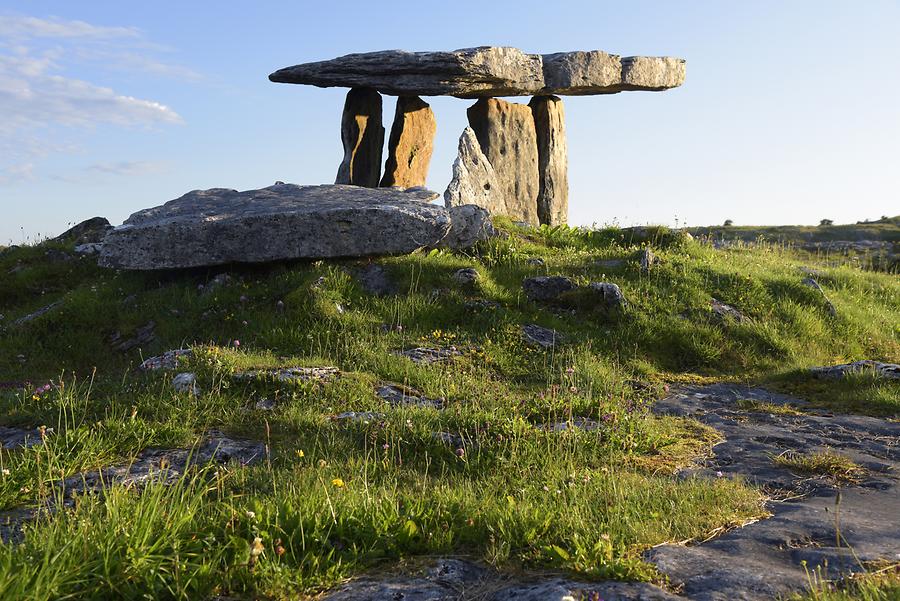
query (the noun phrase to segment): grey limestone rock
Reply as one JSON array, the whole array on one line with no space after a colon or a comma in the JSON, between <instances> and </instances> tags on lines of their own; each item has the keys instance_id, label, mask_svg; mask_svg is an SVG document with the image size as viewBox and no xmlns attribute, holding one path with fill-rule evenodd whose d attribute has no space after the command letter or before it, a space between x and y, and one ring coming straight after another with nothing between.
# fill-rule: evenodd
<instances>
[{"instance_id":1,"label":"grey limestone rock","mask_svg":"<svg viewBox=\"0 0 900 601\"><path fill-rule=\"evenodd\" d=\"M497 233L493 226L490 213L487 209L471 204L459 206L452 206L448 210L451 221L450 231L440 243L436 246L459 249L469 248L480 241L495 237Z\"/></svg>"},{"instance_id":2,"label":"grey limestone rock","mask_svg":"<svg viewBox=\"0 0 900 601\"><path fill-rule=\"evenodd\" d=\"M685 60L668 57L622 57L597 50L565 52L541 55L527 53L512 47L477 47L451 51L411 52L392 50L351 54L328 60L301 64L281 69L268 76L272 82L314 85L321 87L370 87L389 95L445 95L463 98L517 96L529 96L541 94L576 95L608 94L631 90L658 91L682 85L685 75Z\"/></svg>"},{"instance_id":3,"label":"grey limestone rock","mask_svg":"<svg viewBox=\"0 0 900 601\"><path fill-rule=\"evenodd\" d=\"M839 379L855 373L871 373L878 377L886 379L900 379L900 365L891 363L887 363L870 360L861 360L855 362L831 366L816 367L811 370L814 377L819 378L830 378Z\"/></svg>"},{"instance_id":4,"label":"grey limestone rock","mask_svg":"<svg viewBox=\"0 0 900 601\"><path fill-rule=\"evenodd\" d=\"M544 349L552 349L558 344L564 341L564 337L555 330L542 327L535 324L527 324L522 327L522 334L525 341L529 344L540 347Z\"/></svg>"},{"instance_id":5,"label":"grey limestone rock","mask_svg":"<svg viewBox=\"0 0 900 601\"><path fill-rule=\"evenodd\" d=\"M473 204L479 206L496 215L504 215L506 208L498 183L498 179L493 167L483 152L474 131L467 126L459 138L458 155L452 167L452 179L443 195L446 207Z\"/></svg>"},{"instance_id":6,"label":"grey limestone rock","mask_svg":"<svg viewBox=\"0 0 900 601\"><path fill-rule=\"evenodd\" d=\"M743 408L747 402L806 408L806 402L759 388L728 384L717 384L704 387L690 386L675 391L654 406L655 413L693 418L718 430L725 440L714 447L714 456L683 472L680 477L740 478L765 489L772 497L766 505L773 516L724 533L711 541L692 545L668 544L651 549L646 556L689 599L700 601L734 600L751 601L783 598L809 589L809 575L821 570L821 578L835 579L859 572L865 562L896 559L900 553L900 523L896 520L900 482L897 475L900 464L900 424L888 420L862 416L804 413L773 413ZM793 473L791 469L774 463L772 458L787 452L807 454L826 450L846 456L864 469L860 481L839 487L827 477Z\"/></svg>"},{"instance_id":7,"label":"grey limestone rock","mask_svg":"<svg viewBox=\"0 0 900 601\"><path fill-rule=\"evenodd\" d=\"M534 117L538 154L539 192L537 198L537 212L540 223L552 226L566 224L568 215L568 173L567 144L563 104L561 99L555 96L539 96L533 98L529 103Z\"/></svg>"},{"instance_id":8,"label":"grey limestone rock","mask_svg":"<svg viewBox=\"0 0 900 601\"><path fill-rule=\"evenodd\" d=\"M621 290L617 284L605 282L594 282L589 285L589 288L597 298L603 309L609 310L627 307L627 302Z\"/></svg>"},{"instance_id":9,"label":"grey limestone rock","mask_svg":"<svg viewBox=\"0 0 900 601\"><path fill-rule=\"evenodd\" d=\"M447 95L461 97L528 95L542 88L544 83L540 56L527 54L515 48L505 47L479 47L448 51L426 52L410 52L395 50L350 54L330 60L302 64L282 69L268 76L273 82L315 85L321 87L349 87L368 86L390 95Z\"/></svg>"},{"instance_id":10,"label":"grey limestone rock","mask_svg":"<svg viewBox=\"0 0 900 601\"><path fill-rule=\"evenodd\" d=\"M439 245L451 230L451 216L445 208L428 203L438 195L422 189L404 190L337 185L303 186L280 184L261 189L241 192L225 189L194 191L161 206L137 212L106 236L99 261L102 266L141 270L171 269L237 263L254 263L289 259L384 255L408 253L419 248Z\"/></svg>"},{"instance_id":11,"label":"grey limestone rock","mask_svg":"<svg viewBox=\"0 0 900 601\"><path fill-rule=\"evenodd\" d=\"M524 279L522 285L523 290L526 296L529 300L543 302L556 300L563 294L575 290L577 287L573 281L564 276L535 276Z\"/></svg>"},{"instance_id":12,"label":"grey limestone rock","mask_svg":"<svg viewBox=\"0 0 900 601\"><path fill-rule=\"evenodd\" d=\"M496 181L496 190L504 206L503 214L513 219L535 225L539 224L537 201L540 189L538 146L534 116L529 106L493 98L482 98L467 110L468 121L478 140L481 149L493 168Z\"/></svg>"}]
</instances>

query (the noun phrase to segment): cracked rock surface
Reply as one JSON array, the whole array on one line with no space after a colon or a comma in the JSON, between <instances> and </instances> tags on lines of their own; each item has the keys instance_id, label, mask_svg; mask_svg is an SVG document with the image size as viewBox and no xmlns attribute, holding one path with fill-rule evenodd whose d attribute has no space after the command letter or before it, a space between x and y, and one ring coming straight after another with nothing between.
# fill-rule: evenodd
<instances>
[{"instance_id":1,"label":"cracked rock surface","mask_svg":"<svg viewBox=\"0 0 900 601\"><path fill-rule=\"evenodd\" d=\"M714 456L702 465L687 471L683 477L741 476L773 496L767 507L773 516L696 546L666 545L653 549L646 555L689 599L704 600L724 599L737 600L770 599L808 588L807 570L820 569L831 580L861 570L859 562L900 559L900 489L900 423L870 417L850 415L770 413L740 409L742 400L803 408L804 401L757 388L717 383L712 386L683 388L656 404L655 412L693 418L718 430L725 439L714 448ZM830 451L846 456L865 470L859 482L839 488L825 477L800 474L774 463L772 458L787 451L803 454Z\"/></svg>"},{"instance_id":2,"label":"cracked rock surface","mask_svg":"<svg viewBox=\"0 0 900 601\"><path fill-rule=\"evenodd\" d=\"M654 406L658 414L691 417L718 430L724 438L707 461L683 471L679 477L741 477L765 490L771 498L767 508L772 516L696 545L665 544L650 550L645 557L669 578L670 591L648 583L610 582L577 582L554 574L506 575L472 561L453 558L434 558L418 569L358 577L324 595L326 600L423 601L477 600L482 601L568 601L576 599L667 601L671 600L728 601L768 600L807 590L809 581L803 563L812 571L820 566L825 577L836 579L860 570L859 562L900 559L900 500L897 471L900 466L900 423L862 416L790 411L763 412L753 408L790 407L804 409L805 401L757 388L727 384L680 388ZM800 474L775 464L772 458L784 452L809 453L829 450L846 456L865 469L858 482L839 488L826 477ZM463 447L465 440L443 431L433 435L447 445Z\"/></svg>"}]
</instances>

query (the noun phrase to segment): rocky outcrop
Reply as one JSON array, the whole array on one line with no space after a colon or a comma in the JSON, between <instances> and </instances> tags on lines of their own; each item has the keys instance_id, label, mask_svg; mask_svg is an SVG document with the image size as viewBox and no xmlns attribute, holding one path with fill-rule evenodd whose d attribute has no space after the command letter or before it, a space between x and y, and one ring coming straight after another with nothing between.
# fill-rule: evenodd
<instances>
[{"instance_id":1,"label":"rocky outcrop","mask_svg":"<svg viewBox=\"0 0 900 601\"><path fill-rule=\"evenodd\" d=\"M416 96L401 96L397 101L395 115L391 130L388 147L388 158L385 165L385 170L380 185L384 187L398 186L405 188L425 185L432 153L436 127L436 121L432 110L429 105Z\"/></svg>"},{"instance_id":2,"label":"rocky outcrop","mask_svg":"<svg viewBox=\"0 0 900 601\"><path fill-rule=\"evenodd\" d=\"M563 104L560 98L553 96L537 96L529 102L534 119L537 143L539 188L537 199L537 212L540 223L550 225L561 225L567 222L568 206L567 145Z\"/></svg>"},{"instance_id":3,"label":"rocky outcrop","mask_svg":"<svg viewBox=\"0 0 900 601\"><path fill-rule=\"evenodd\" d=\"M452 167L452 179L443 195L446 207L471 204L484 208L493 214L502 215L505 210L505 203L500 195L494 168L482 151L474 131L470 127L466 127L459 140L458 155Z\"/></svg>"},{"instance_id":4,"label":"rocky outcrop","mask_svg":"<svg viewBox=\"0 0 900 601\"><path fill-rule=\"evenodd\" d=\"M370 87L389 95L444 95L464 98L495 97L546 94L572 95L608 94L629 90L662 90L681 85L685 75L685 63L682 59L666 57L621 57L601 51L576 51L544 55L528 54L516 48L504 47L478 47L452 51L410 52L395 50L350 54L330 60L301 64L278 70L268 77L273 82L314 85L321 87Z\"/></svg>"},{"instance_id":5,"label":"rocky outcrop","mask_svg":"<svg viewBox=\"0 0 900 601\"><path fill-rule=\"evenodd\" d=\"M459 215L429 202L438 196L424 189L405 190L332 185L312 186L279 184L265 188L241 192L225 189L194 191L161 206L137 212L106 236L99 260L101 266L141 270L172 269L235 263L252 263L292 259L404 254L420 248L471 243L478 237L488 235L486 214L475 207L459 207ZM453 221L459 222L461 229L458 233Z\"/></svg>"},{"instance_id":6,"label":"rocky outcrop","mask_svg":"<svg viewBox=\"0 0 900 601\"><path fill-rule=\"evenodd\" d=\"M512 103L494 98L482 98L467 110L469 123L477 138L481 149L494 169L499 196L505 205L503 213L513 219L534 225L538 225L537 200L539 189L537 139L532 111L527 105Z\"/></svg>"},{"instance_id":7,"label":"rocky outcrop","mask_svg":"<svg viewBox=\"0 0 900 601\"><path fill-rule=\"evenodd\" d=\"M335 184L348 184L367 187L378 187L380 175L384 137L384 128L382 124L382 98L378 92L370 88L354 88L348 92L343 110L341 126L341 137L344 150L344 156L337 173Z\"/></svg>"}]
</instances>

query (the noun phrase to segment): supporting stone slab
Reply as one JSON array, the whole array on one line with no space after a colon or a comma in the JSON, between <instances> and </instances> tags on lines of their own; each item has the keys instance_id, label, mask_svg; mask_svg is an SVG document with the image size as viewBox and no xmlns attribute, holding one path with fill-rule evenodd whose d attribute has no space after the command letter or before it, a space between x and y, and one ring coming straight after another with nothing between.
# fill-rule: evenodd
<instances>
[{"instance_id":1,"label":"supporting stone slab","mask_svg":"<svg viewBox=\"0 0 900 601\"><path fill-rule=\"evenodd\" d=\"M382 123L382 96L373 88L353 88L348 92L343 110L341 126L341 135L344 151L344 156L337 173L335 184L346 184L374 188L379 184L385 130Z\"/></svg>"},{"instance_id":2,"label":"supporting stone slab","mask_svg":"<svg viewBox=\"0 0 900 601\"><path fill-rule=\"evenodd\" d=\"M538 225L537 199L539 191L538 162L538 150L534 119L530 106L492 98L482 98L467 110L469 123L476 135L481 149L494 169L499 195L506 208L502 213L517 221Z\"/></svg>"},{"instance_id":3,"label":"supporting stone slab","mask_svg":"<svg viewBox=\"0 0 900 601\"><path fill-rule=\"evenodd\" d=\"M537 213L541 224L560 225L567 223L568 205L567 145L563 104L561 99L555 96L537 96L529 102L534 117L537 141L538 155L539 189L537 200Z\"/></svg>"},{"instance_id":4,"label":"supporting stone slab","mask_svg":"<svg viewBox=\"0 0 900 601\"><path fill-rule=\"evenodd\" d=\"M388 146L388 156L380 186L385 187L398 186L403 188L425 186L436 133L436 120L430 105L417 96L402 96L398 98Z\"/></svg>"}]
</instances>

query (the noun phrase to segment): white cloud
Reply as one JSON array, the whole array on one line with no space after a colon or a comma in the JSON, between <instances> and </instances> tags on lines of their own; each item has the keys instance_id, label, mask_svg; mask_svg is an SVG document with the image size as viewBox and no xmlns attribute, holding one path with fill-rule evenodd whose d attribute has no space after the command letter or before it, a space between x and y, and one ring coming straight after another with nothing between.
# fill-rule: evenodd
<instances>
[{"instance_id":1,"label":"white cloud","mask_svg":"<svg viewBox=\"0 0 900 601\"><path fill-rule=\"evenodd\" d=\"M15 40L25 40L33 38L45 38L68 39L79 38L102 39L129 38L139 38L140 34L137 29L129 27L113 27L97 26L78 20L64 20L53 17L45 19L29 16L7 15L0 15L0 37Z\"/></svg>"},{"instance_id":2,"label":"white cloud","mask_svg":"<svg viewBox=\"0 0 900 601\"><path fill-rule=\"evenodd\" d=\"M112 162L96 163L87 167L86 170L90 172L95 172L112 175L125 176L133 176L150 174L160 172L164 170L166 166L160 162L150 161L118 161Z\"/></svg>"},{"instance_id":3,"label":"white cloud","mask_svg":"<svg viewBox=\"0 0 900 601\"><path fill-rule=\"evenodd\" d=\"M152 76L176 77L187 80L200 78L189 69L157 60L153 55L161 49L145 40L139 30L129 27L98 26L83 21L21 16L0 15L0 163L0 185L24 181L15 170L18 166L29 165L29 173L35 171L33 160L57 151L61 146L72 146L61 141L74 130L105 124L135 127L149 127L181 123L182 119L174 109L156 100L135 97L75 76L71 73L84 65L103 70L120 70Z\"/></svg>"}]
</instances>

